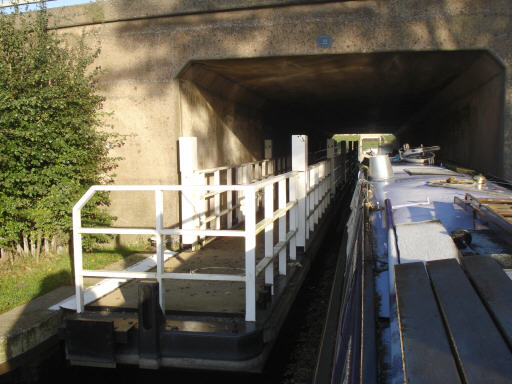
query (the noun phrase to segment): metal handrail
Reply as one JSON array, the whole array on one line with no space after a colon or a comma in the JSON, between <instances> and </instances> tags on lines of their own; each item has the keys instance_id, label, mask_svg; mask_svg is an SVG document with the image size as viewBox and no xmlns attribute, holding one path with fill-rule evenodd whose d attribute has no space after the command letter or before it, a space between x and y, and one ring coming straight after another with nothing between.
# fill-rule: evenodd
<instances>
[{"instance_id":1,"label":"metal handrail","mask_svg":"<svg viewBox=\"0 0 512 384\"><path fill-rule=\"evenodd\" d=\"M335 158L330 158L298 170L272 176L248 184L212 185L102 185L92 186L73 207L73 229L76 305L77 312L84 312L84 277L95 277L137 279L149 278L158 280L161 287L164 279L231 281L244 282L246 287L246 303L245 320L256 321L256 278L259 273L265 271L265 284L274 285L274 257L278 257L279 274L283 275L287 273L286 255L289 248L289 260L296 260L296 244L306 247L306 240L312 236L320 218L324 215L334 195L336 187L344 175L339 175L335 167ZM170 273L164 271L164 239L165 235L178 235L243 237L245 241L245 274L206 274ZM82 238L82 234L139 234L156 236L156 272L106 271L83 270ZM98 191L154 191L155 207L155 228L97 228L81 227L81 210L94 195ZM164 191L189 192L198 193L200 198L213 191L217 193L234 192L244 193L238 204L228 205L228 209L220 210L220 203L216 204L214 214L208 217L209 222L217 220L216 229L207 229L205 220L200 222L200 227L190 228L165 228L163 221ZM245 228L241 230L225 229L220 228L220 217L229 214L236 209L244 218ZM264 258L256 265L256 235L264 230L265 250ZM256 223L256 210L257 198L264 189L264 219ZM160 307L165 311L165 289L159 289ZM274 244L273 230L275 221L278 221L278 243ZM277 197L278 207L274 211L274 187L277 183Z\"/></svg>"}]
</instances>

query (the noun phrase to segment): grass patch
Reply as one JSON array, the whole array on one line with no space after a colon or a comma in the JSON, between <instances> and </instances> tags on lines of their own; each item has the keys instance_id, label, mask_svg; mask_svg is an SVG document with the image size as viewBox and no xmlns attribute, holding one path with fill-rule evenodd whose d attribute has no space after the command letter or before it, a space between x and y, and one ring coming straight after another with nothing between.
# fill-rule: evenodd
<instances>
[{"instance_id":1,"label":"grass patch","mask_svg":"<svg viewBox=\"0 0 512 384\"><path fill-rule=\"evenodd\" d=\"M336 142L343 141L359 141L361 135L357 134L336 134L332 137ZM383 144L387 144L392 143L396 140L396 137L392 134L382 134L379 136L381 136L383 140ZM377 145L374 145L375 143L368 139L363 141L363 149L378 146L378 142L378 140L374 140L377 144ZM366 145L365 143L366 140Z\"/></svg>"},{"instance_id":2,"label":"grass patch","mask_svg":"<svg viewBox=\"0 0 512 384\"><path fill-rule=\"evenodd\" d=\"M65 253L56 255L44 255L37 261L32 257L19 258L12 264L6 262L0 265L0 314L27 302L60 286L73 284L74 279L72 275L71 258ZM114 249L108 248L97 249L83 255L84 269L100 269L107 265L122 259L134 253L144 251L143 247L139 246L119 247Z\"/></svg>"}]
</instances>

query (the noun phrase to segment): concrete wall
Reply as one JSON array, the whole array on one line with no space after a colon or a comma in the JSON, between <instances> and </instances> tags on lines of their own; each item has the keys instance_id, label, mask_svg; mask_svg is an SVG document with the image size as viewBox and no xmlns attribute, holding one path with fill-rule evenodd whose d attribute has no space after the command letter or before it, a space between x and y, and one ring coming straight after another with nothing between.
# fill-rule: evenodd
<instances>
[{"instance_id":1,"label":"concrete wall","mask_svg":"<svg viewBox=\"0 0 512 384\"><path fill-rule=\"evenodd\" d=\"M467 71L462 74L434 98L404 127L405 131L401 134L403 142L413 138L423 140L424 145L441 145L441 150L439 155L442 160L455 163L491 175L503 175L503 128L504 86L505 75L503 66L488 54L482 54Z\"/></svg>"},{"instance_id":2,"label":"concrete wall","mask_svg":"<svg viewBox=\"0 0 512 384\"><path fill-rule=\"evenodd\" d=\"M202 131L199 153L207 155L203 164L213 165L261 156L262 140L271 129L264 131L256 112L260 106L226 100L206 87L201 89L193 79L177 80L189 61L200 60L305 55L441 50L486 49L502 60L505 66L504 83L503 129L499 129L504 141L495 143L501 147L503 176L512 180L512 80L510 68L512 64L512 5L509 0L409 0L324 2L314 1L230 0L208 1L154 0L142 2L133 0L106 1L54 10L52 21L60 33L79 34L85 31L94 33L89 42L101 41L102 52L97 62L106 71L99 83L100 90L107 98L104 109L115 111L111 121L118 132L133 134L118 153L124 157L117 171L117 184L177 183L177 138L181 135ZM120 224L125 225L152 209L150 204L140 200L134 205L116 197L111 210L120 217ZM499 87L490 83L467 100L483 100L484 94L499 98ZM315 43L319 35L330 35L334 43L328 48L321 48ZM169 207L168 225L177 223L178 216L175 198ZM483 106L472 110L480 115L487 107ZM203 127L213 134L203 133Z\"/></svg>"},{"instance_id":3,"label":"concrete wall","mask_svg":"<svg viewBox=\"0 0 512 384\"><path fill-rule=\"evenodd\" d=\"M263 158L263 147L264 139L271 136L271 132L264 126L262 108L267 100L241 87L227 79L205 69L199 64L193 64L186 67L179 76L181 118L180 123L180 136L197 136L200 153L198 164L199 169L211 168L222 165L234 164L252 161Z\"/></svg>"}]
</instances>

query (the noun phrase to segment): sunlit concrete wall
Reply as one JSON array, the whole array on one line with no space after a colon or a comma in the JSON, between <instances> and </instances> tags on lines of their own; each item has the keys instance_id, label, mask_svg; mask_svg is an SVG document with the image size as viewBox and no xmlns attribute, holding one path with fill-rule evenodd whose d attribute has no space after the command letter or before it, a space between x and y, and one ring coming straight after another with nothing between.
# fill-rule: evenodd
<instances>
[{"instance_id":1,"label":"sunlit concrete wall","mask_svg":"<svg viewBox=\"0 0 512 384\"><path fill-rule=\"evenodd\" d=\"M503 176L512 180L512 137L511 126L512 80L510 68L512 61L512 6L510 0L413 0L349 1L334 2L283 0L233 0L211 1L150 0L142 2L134 0L117 0L54 10L52 21L60 33L79 34L83 31L95 33L90 42L100 41L102 52L97 62L105 71L98 85L106 98L105 109L115 111L110 121L118 132L132 135L117 153L125 158L118 167L116 182L122 184L178 183L177 140L180 135L190 134L203 127L216 131L200 140L199 153L207 155L205 165L260 156L264 132L258 129L261 123L253 118L255 109L244 105L245 111L232 114L228 110L238 107L235 101L223 102L220 95L210 97L208 92L178 80L179 72L192 60L274 56L356 53L381 51L487 49L505 65L505 104L503 108L503 139L501 143ZM124 225L151 209L151 204L140 201L126 210L128 202L115 197L111 210L120 217L120 224ZM168 225L177 223L179 216L175 199L169 207ZM333 44L328 48L320 48L315 42L320 34L333 37ZM240 156L218 155L225 150L240 151ZM218 117L212 106L226 109ZM254 137L241 132L245 129L254 129Z\"/></svg>"},{"instance_id":2,"label":"sunlit concrete wall","mask_svg":"<svg viewBox=\"0 0 512 384\"><path fill-rule=\"evenodd\" d=\"M223 77L204 69L199 63L185 67L179 76L178 81L180 92L180 135L197 137L199 150L198 165L199 169L211 168L222 165L243 163L261 159L263 155L263 139L272 135L270 131L266 130L263 120L262 108L265 103L265 99Z\"/></svg>"}]
</instances>

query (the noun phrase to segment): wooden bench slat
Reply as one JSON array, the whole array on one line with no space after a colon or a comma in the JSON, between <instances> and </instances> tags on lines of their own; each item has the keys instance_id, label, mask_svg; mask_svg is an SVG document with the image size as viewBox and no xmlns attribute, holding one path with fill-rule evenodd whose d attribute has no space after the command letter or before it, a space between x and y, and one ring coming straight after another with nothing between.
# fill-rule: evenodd
<instances>
[{"instance_id":1,"label":"wooden bench slat","mask_svg":"<svg viewBox=\"0 0 512 384\"><path fill-rule=\"evenodd\" d=\"M401 337L405 382L418 384L427 383L460 383L455 361L452 355L447 337L426 270L422 262L395 265L395 281L396 295Z\"/></svg>"},{"instance_id":2,"label":"wooden bench slat","mask_svg":"<svg viewBox=\"0 0 512 384\"><path fill-rule=\"evenodd\" d=\"M467 273L478 293L488 309L511 349L512 347L512 281L506 274L498 263L491 256L478 255L463 258L463 264Z\"/></svg>"},{"instance_id":3,"label":"wooden bench slat","mask_svg":"<svg viewBox=\"0 0 512 384\"><path fill-rule=\"evenodd\" d=\"M512 383L512 355L504 340L468 279L457 261L452 259L428 262L427 267L442 314L463 375L467 383Z\"/></svg>"}]
</instances>

